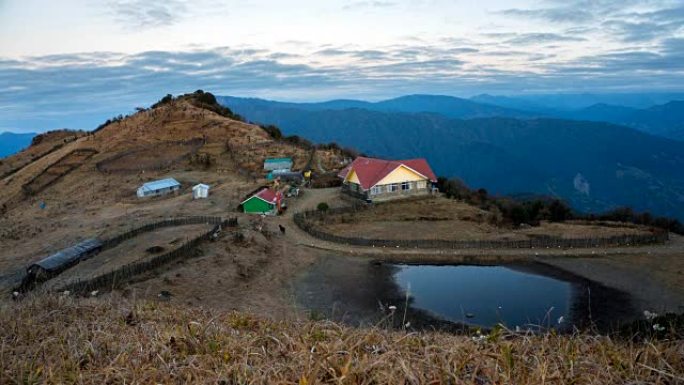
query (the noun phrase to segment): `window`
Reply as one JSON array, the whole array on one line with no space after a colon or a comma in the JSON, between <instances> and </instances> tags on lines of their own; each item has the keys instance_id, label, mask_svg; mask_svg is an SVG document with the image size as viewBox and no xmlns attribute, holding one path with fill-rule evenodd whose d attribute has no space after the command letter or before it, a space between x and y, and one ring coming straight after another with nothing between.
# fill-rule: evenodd
<instances>
[{"instance_id":1,"label":"window","mask_svg":"<svg viewBox=\"0 0 684 385\"><path fill-rule=\"evenodd\" d=\"M371 195L378 195L382 193L382 187L380 186L373 186L371 189Z\"/></svg>"},{"instance_id":2,"label":"window","mask_svg":"<svg viewBox=\"0 0 684 385\"><path fill-rule=\"evenodd\" d=\"M398 184L394 183L389 185L388 186L388 192L394 192L398 191L399 187Z\"/></svg>"},{"instance_id":3,"label":"window","mask_svg":"<svg viewBox=\"0 0 684 385\"><path fill-rule=\"evenodd\" d=\"M411 187L410 182L402 182L401 186L401 190L403 191L407 191L411 189Z\"/></svg>"},{"instance_id":4,"label":"window","mask_svg":"<svg viewBox=\"0 0 684 385\"><path fill-rule=\"evenodd\" d=\"M424 189L428 186L427 185L426 181L418 181L417 184L417 189Z\"/></svg>"}]
</instances>

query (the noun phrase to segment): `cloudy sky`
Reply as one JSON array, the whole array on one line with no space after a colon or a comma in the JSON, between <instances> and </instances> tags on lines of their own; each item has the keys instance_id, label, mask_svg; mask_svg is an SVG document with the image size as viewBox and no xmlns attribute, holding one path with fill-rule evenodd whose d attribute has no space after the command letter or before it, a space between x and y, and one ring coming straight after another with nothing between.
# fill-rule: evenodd
<instances>
[{"instance_id":1,"label":"cloudy sky","mask_svg":"<svg viewBox=\"0 0 684 385\"><path fill-rule=\"evenodd\" d=\"M468 96L484 93L507 94L526 93L684 91L684 0L477 0L327 0L238 0L169 0L156 2L147 0L0 0L0 131L39 131L61 127L92 128L108 117L150 104L165 94L189 92L200 88L221 95L252 96L291 101L354 98L373 100L412 93L428 93Z\"/></svg>"}]
</instances>

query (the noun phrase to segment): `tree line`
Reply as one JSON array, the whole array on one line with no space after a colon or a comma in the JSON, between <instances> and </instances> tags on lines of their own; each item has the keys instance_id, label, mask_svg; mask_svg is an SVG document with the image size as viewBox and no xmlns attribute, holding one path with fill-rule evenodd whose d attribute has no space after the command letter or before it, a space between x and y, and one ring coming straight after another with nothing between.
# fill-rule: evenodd
<instances>
[{"instance_id":1,"label":"tree line","mask_svg":"<svg viewBox=\"0 0 684 385\"><path fill-rule=\"evenodd\" d=\"M558 198L542 196L533 198L515 199L517 198L490 195L485 188L471 189L461 179L438 177L437 188L448 198L460 200L492 213L491 219L496 225L506 224L514 226L526 225L533 226L538 226L541 221L560 222L571 220L611 221L629 223L660 228L679 234L684 234L684 226L679 220L662 216L656 216L648 212L637 212L628 207L618 208L601 213L580 213L574 210L564 201Z\"/></svg>"}]
</instances>

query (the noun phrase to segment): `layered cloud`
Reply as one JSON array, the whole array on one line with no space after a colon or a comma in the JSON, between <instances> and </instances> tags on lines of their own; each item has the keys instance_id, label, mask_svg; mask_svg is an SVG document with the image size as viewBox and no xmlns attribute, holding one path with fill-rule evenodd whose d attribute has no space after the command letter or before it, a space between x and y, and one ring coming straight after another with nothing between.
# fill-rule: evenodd
<instances>
[{"instance_id":1,"label":"layered cloud","mask_svg":"<svg viewBox=\"0 0 684 385\"><path fill-rule=\"evenodd\" d=\"M524 8L492 10L491 14L504 18L499 24L487 25L451 36L417 34L381 42L318 43L314 40L289 39L290 35L268 37L283 40L272 44L244 44L229 47L113 52L98 50L79 53L0 57L0 129L37 131L65 126L90 129L111 116L153 103L166 93L182 93L202 89L219 94L266 97L288 100L317 100L333 98L377 99L411 93L434 93L466 96L482 93L655 91L684 89L684 7L669 1L546 0ZM137 0L110 0L107 8L117 22L127 29L159 30L182 23L191 15L210 10L191 10L188 2L177 0L154 4ZM330 11L348 13L372 10L376 15L384 9L395 11L406 5L397 1L346 1ZM439 0L420 1L428 8Z\"/></svg>"}]
</instances>

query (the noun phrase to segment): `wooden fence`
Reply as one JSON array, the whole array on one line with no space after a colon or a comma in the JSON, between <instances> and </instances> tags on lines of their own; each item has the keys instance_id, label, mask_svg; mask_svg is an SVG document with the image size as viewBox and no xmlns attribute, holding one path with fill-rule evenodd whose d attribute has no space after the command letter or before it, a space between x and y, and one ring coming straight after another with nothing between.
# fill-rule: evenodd
<instances>
[{"instance_id":1,"label":"wooden fence","mask_svg":"<svg viewBox=\"0 0 684 385\"><path fill-rule=\"evenodd\" d=\"M176 260L185 259L193 256L197 246L201 243L212 238L218 233L222 227L237 227L237 218L228 219L224 221L219 218L211 217L190 217L198 222L179 222L179 224L202 223L207 223L199 221L199 218L206 218L215 222L218 218L218 223L209 231L185 243L177 249L161 255L142 261L131 263L118 268L108 273L86 280L81 280L68 284L58 291L68 291L79 294L87 293L97 290L108 290L116 288L129 281L134 277L161 267ZM164 222L181 221L191 219L189 218L182 218L178 219L170 220Z\"/></svg>"},{"instance_id":2,"label":"wooden fence","mask_svg":"<svg viewBox=\"0 0 684 385\"><path fill-rule=\"evenodd\" d=\"M196 224L220 224L227 223L224 227L237 227L237 218L233 218L226 221L219 217L207 216L191 216L185 217L168 219L148 224L142 226L103 241L103 250L114 247L127 240L135 237L143 233L153 231L160 228Z\"/></svg>"},{"instance_id":3,"label":"wooden fence","mask_svg":"<svg viewBox=\"0 0 684 385\"><path fill-rule=\"evenodd\" d=\"M326 212L310 211L294 214L294 222L301 229L316 238L331 242L356 246L376 247L442 249L515 249L580 248L634 246L663 243L669 239L668 231L660 229L654 229L648 234L623 235L607 237L579 238L541 237L522 240L450 240L372 239L340 236L328 233L317 228L313 220L322 220L329 215L354 213L364 208L358 207L330 209Z\"/></svg>"}]
</instances>

